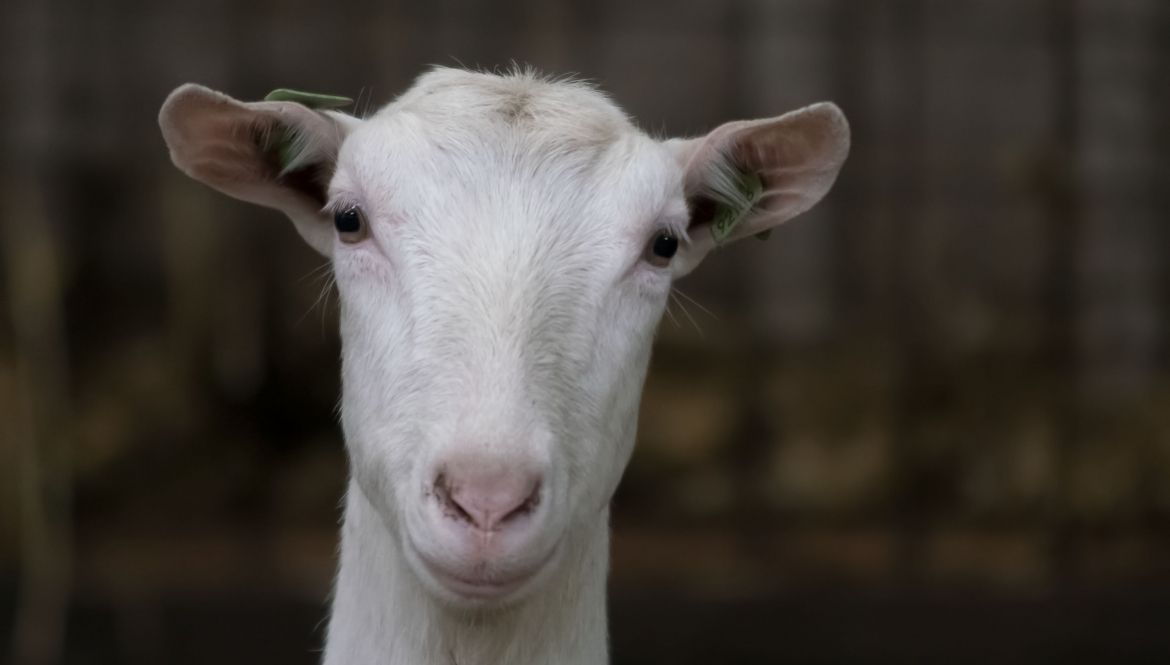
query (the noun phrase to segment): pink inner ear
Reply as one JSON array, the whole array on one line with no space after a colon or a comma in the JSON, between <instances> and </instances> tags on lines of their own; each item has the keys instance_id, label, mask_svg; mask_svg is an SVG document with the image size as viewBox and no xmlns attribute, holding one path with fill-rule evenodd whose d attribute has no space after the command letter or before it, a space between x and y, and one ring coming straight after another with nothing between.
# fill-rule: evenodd
<instances>
[{"instance_id":1,"label":"pink inner ear","mask_svg":"<svg viewBox=\"0 0 1170 665\"><path fill-rule=\"evenodd\" d=\"M809 209L828 192L848 154L850 141L848 124L840 110L832 104L821 103L769 119L725 123L700 139L669 142L685 174L685 184L691 213L692 241L688 252L691 257L676 274L686 274L716 242L707 228L719 209L713 199L724 199L733 186L726 179L738 173L754 173L760 175L765 191L763 200L732 232L729 241L761 233Z\"/></svg>"},{"instance_id":2,"label":"pink inner ear","mask_svg":"<svg viewBox=\"0 0 1170 665\"><path fill-rule=\"evenodd\" d=\"M809 118L798 118L796 122L771 124L744 132L735 143L731 153L733 160L745 170L759 173L764 181L766 190L773 192L768 197L769 209L785 196L819 199L833 182L845 156L840 153L839 137L834 136L835 124L811 114Z\"/></svg>"},{"instance_id":3,"label":"pink inner ear","mask_svg":"<svg viewBox=\"0 0 1170 665\"><path fill-rule=\"evenodd\" d=\"M324 206L331 165L318 160L309 162L288 172L282 172L281 143L292 132L290 122L300 122L310 125L305 131L323 130L329 122L314 112L289 102L265 102L246 104L204 89L189 89L181 91L164 109L163 126L175 163L193 178L240 199L288 211L289 206L303 206L316 210Z\"/></svg>"},{"instance_id":4,"label":"pink inner ear","mask_svg":"<svg viewBox=\"0 0 1170 665\"><path fill-rule=\"evenodd\" d=\"M305 161L289 169L280 153L288 148L283 143L294 141L291 130L274 117L263 115L250 128L253 148L258 166L255 177L304 196L318 208L324 207L327 202L327 189L332 173L332 159L328 165L319 159Z\"/></svg>"},{"instance_id":5,"label":"pink inner ear","mask_svg":"<svg viewBox=\"0 0 1170 665\"><path fill-rule=\"evenodd\" d=\"M239 185L254 184L269 179L265 162L255 140L254 118L231 117L237 114L226 114L202 118L195 121L190 129L199 145L188 158L185 170L193 177L215 187L227 190Z\"/></svg>"},{"instance_id":6,"label":"pink inner ear","mask_svg":"<svg viewBox=\"0 0 1170 665\"><path fill-rule=\"evenodd\" d=\"M341 115L318 113L294 102L258 102L246 104L201 86L188 84L175 90L164 103L159 116L160 127L174 163L187 175L237 199L280 210L290 217L299 232L313 247L326 256L330 255L335 238L328 216L321 212L338 151L354 123L344 122ZM282 157L281 143L266 140L275 130L285 135L296 134L297 158Z\"/></svg>"},{"instance_id":7,"label":"pink inner ear","mask_svg":"<svg viewBox=\"0 0 1170 665\"><path fill-rule=\"evenodd\" d=\"M759 173L764 182L766 193L763 203L764 215L744 231L753 233L769 228L803 212L820 200L832 185L848 152L849 144L848 126L839 110L828 104L819 104L769 121L754 123L735 132L727 154L740 169Z\"/></svg>"}]
</instances>

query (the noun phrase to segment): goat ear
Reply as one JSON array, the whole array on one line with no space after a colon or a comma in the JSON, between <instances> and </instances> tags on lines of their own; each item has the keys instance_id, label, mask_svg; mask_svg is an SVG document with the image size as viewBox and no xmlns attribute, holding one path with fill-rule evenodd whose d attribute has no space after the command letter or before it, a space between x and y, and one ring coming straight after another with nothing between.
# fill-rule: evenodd
<instances>
[{"instance_id":1,"label":"goat ear","mask_svg":"<svg viewBox=\"0 0 1170 665\"><path fill-rule=\"evenodd\" d=\"M772 228L809 209L825 195L832 185L849 152L850 132L847 121L838 107L830 103L819 103L775 118L727 123L698 139L667 141L683 170L684 185L691 217L688 233L692 242L682 248L672 264L675 278L689 273L715 245L754 235L766 234Z\"/></svg>"},{"instance_id":2,"label":"goat ear","mask_svg":"<svg viewBox=\"0 0 1170 665\"><path fill-rule=\"evenodd\" d=\"M333 226L328 216L322 212L339 149L346 136L361 121L337 112L317 112L299 103L288 101L240 102L228 96L194 84L187 84L173 91L161 107L159 123L174 164L187 175L235 198L282 211L291 219L302 237L319 252L329 257L333 246Z\"/></svg>"}]
</instances>

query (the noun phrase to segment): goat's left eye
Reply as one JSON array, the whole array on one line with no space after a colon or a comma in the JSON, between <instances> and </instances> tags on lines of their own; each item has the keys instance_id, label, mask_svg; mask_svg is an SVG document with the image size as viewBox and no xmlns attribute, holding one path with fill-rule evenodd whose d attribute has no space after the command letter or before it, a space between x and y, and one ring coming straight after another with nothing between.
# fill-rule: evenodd
<instances>
[{"instance_id":1,"label":"goat's left eye","mask_svg":"<svg viewBox=\"0 0 1170 665\"><path fill-rule=\"evenodd\" d=\"M677 251L679 242L677 238L671 234L666 232L661 232L655 236L647 248L646 259L652 264L661 267L666 266Z\"/></svg>"},{"instance_id":2,"label":"goat's left eye","mask_svg":"<svg viewBox=\"0 0 1170 665\"><path fill-rule=\"evenodd\" d=\"M360 241L368 235L368 225L362 212L358 206L354 206L345 210L336 212L334 216L334 222L339 238L342 242L352 244Z\"/></svg>"}]
</instances>

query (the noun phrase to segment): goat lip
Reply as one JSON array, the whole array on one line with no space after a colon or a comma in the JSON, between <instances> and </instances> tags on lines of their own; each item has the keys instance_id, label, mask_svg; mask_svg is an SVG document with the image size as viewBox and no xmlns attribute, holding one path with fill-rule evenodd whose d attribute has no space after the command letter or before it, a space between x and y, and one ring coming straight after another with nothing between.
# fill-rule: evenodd
<instances>
[{"instance_id":1,"label":"goat lip","mask_svg":"<svg viewBox=\"0 0 1170 665\"><path fill-rule=\"evenodd\" d=\"M424 559L425 566L434 579L449 592L469 600L493 600L512 595L537 575L541 568L540 566L501 578L466 576L449 570Z\"/></svg>"},{"instance_id":2,"label":"goat lip","mask_svg":"<svg viewBox=\"0 0 1170 665\"><path fill-rule=\"evenodd\" d=\"M555 554L554 551L534 565L517 572L512 572L502 577L470 576L454 572L446 567L422 557L424 565L433 578L443 587L455 595L471 600L498 600L513 595L538 576L547 566Z\"/></svg>"},{"instance_id":3,"label":"goat lip","mask_svg":"<svg viewBox=\"0 0 1170 665\"><path fill-rule=\"evenodd\" d=\"M461 596L478 599L496 598L507 595L516 590L533 577L535 573L526 573L501 580L472 578L468 578L453 574L436 570L431 570L440 582L451 591Z\"/></svg>"}]
</instances>

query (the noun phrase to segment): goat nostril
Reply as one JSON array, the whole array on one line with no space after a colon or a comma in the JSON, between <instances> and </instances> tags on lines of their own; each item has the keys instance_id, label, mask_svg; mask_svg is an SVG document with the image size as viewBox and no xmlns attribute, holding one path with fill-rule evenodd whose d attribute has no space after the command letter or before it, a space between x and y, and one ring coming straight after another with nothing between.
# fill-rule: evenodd
<instances>
[{"instance_id":1,"label":"goat nostril","mask_svg":"<svg viewBox=\"0 0 1170 665\"><path fill-rule=\"evenodd\" d=\"M533 484L531 492L519 505L499 519L499 523L505 523L533 513L539 504L541 496L541 483L538 481Z\"/></svg>"},{"instance_id":2,"label":"goat nostril","mask_svg":"<svg viewBox=\"0 0 1170 665\"><path fill-rule=\"evenodd\" d=\"M491 531L521 520L535 512L541 501L542 491L539 476L513 472L501 473L478 473L473 471L468 473L440 473L435 480L432 493L447 518L467 525L482 531Z\"/></svg>"},{"instance_id":3,"label":"goat nostril","mask_svg":"<svg viewBox=\"0 0 1170 665\"><path fill-rule=\"evenodd\" d=\"M447 517L474 525L477 521L453 498L451 487L445 475L440 473L435 482L433 488L433 493Z\"/></svg>"}]
</instances>

